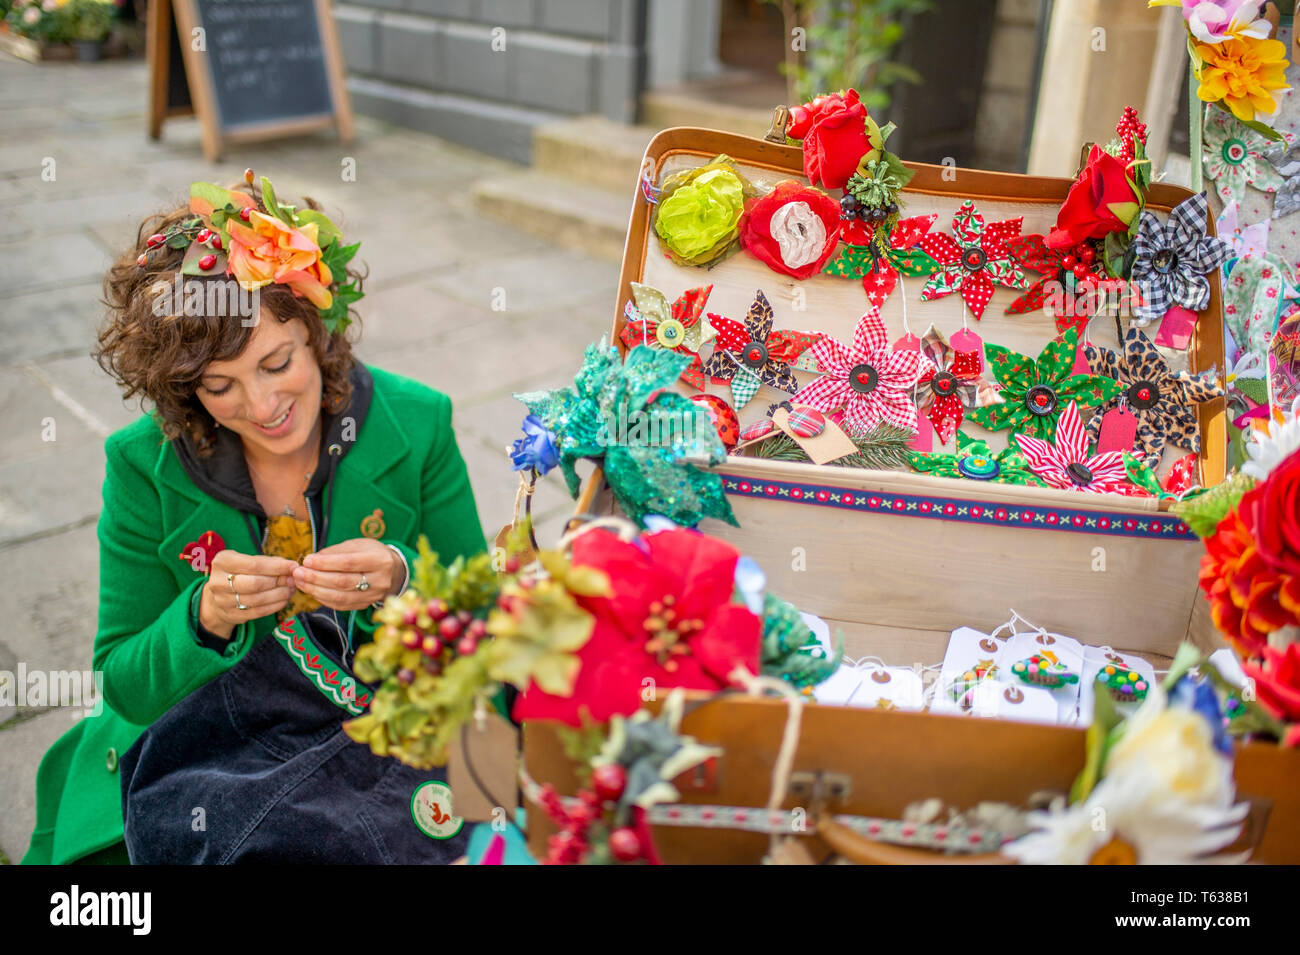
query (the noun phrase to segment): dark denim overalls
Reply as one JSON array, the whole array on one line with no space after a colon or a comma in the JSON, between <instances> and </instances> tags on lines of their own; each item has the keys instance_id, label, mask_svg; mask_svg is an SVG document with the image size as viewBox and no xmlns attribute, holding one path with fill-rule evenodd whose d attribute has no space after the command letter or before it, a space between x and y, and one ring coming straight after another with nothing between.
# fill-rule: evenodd
<instances>
[{"instance_id":1,"label":"dark denim overalls","mask_svg":"<svg viewBox=\"0 0 1300 955\"><path fill-rule=\"evenodd\" d=\"M280 637L263 637L235 667L175 705L143 734L120 761L126 846L133 864L315 863L450 863L465 854L470 824L448 839L434 839L417 826L412 811L413 794L424 782L446 779L443 770L416 771L391 758L381 758L345 735L340 724L354 715L329 698L305 673ZM312 640L326 675L350 674L341 663L319 615L299 614L289 629ZM358 683L359 702L368 702L368 688Z\"/></svg>"}]
</instances>

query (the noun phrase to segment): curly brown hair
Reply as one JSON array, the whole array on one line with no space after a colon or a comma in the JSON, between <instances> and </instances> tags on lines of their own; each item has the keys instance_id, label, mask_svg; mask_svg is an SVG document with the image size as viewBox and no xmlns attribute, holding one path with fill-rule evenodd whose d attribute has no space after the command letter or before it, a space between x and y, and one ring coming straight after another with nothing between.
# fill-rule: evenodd
<instances>
[{"instance_id":1,"label":"curly brown hair","mask_svg":"<svg viewBox=\"0 0 1300 955\"><path fill-rule=\"evenodd\" d=\"M161 287L174 288L186 249L148 248L148 239L193 216L188 204L144 218L138 229L135 244L112 265L105 276L103 305L109 310L92 357L122 388L124 401L140 395L152 404L164 434L169 440L188 433L201 456L212 453L216 424L195 395L201 377L209 362L231 360L244 351L256 326L230 320L228 311L221 315L193 314L204 310L204 303L227 300L225 296L194 295L191 303L190 283L230 282L227 276L180 276L185 294L160 316L156 305ZM323 406L327 411L340 411L352 397L349 376L355 362L348 336L327 331L315 306L285 285L273 283L259 289L261 311L281 321L302 320L308 332L308 343L321 369ZM260 211L265 211L259 187L242 182L230 187L253 195ZM349 267L346 276L334 276L337 282L353 279L359 291L366 274ZM319 211L320 203L304 196L304 205ZM360 328L352 310L349 329ZM141 254L148 254L145 266L138 264Z\"/></svg>"}]
</instances>

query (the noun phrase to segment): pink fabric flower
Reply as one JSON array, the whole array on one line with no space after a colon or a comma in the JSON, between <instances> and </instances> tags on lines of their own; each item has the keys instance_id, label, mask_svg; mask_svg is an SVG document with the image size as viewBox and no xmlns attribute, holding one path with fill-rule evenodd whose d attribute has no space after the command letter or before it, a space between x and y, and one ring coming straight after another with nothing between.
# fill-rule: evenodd
<instances>
[{"instance_id":1,"label":"pink fabric flower","mask_svg":"<svg viewBox=\"0 0 1300 955\"><path fill-rule=\"evenodd\" d=\"M809 351L824 374L795 393L791 401L829 413L843 409L846 430L865 433L881 423L887 423L915 432L918 428L917 410L910 397L919 373L921 354L913 350L891 351L885 326L876 308L872 308L858 321L851 348L828 336L823 336Z\"/></svg>"},{"instance_id":2,"label":"pink fabric flower","mask_svg":"<svg viewBox=\"0 0 1300 955\"><path fill-rule=\"evenodd\" d=\"M1076 402L1071 401L1059 418L1054 445L1030 435L1018 434L1014 437L1032 471L1052 487L1094 493L1127 493L1127 477L1122 451L1112 451L1089 457L1087 432L1081 421Z\"/></svg>"}]
</instances>

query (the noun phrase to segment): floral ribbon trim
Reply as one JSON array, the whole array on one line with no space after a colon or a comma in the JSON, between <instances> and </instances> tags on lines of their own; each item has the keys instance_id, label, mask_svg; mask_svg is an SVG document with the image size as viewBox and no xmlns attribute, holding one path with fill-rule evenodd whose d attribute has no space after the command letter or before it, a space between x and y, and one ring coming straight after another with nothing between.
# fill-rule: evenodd
<instances>
[{"instance_id":1,"label":"floral ribbon trim","mask_svg":"<svg viewBox=\"0 0 1300 955\"><path fill-rule=\"evenodd\" d=\"M898 845L962 853L984 853L998 851L1003 841L1002 833L988 828L909 823L900 820L850 815L835 815L834 821L874 840ZM803 810L769 810L755 808L671 803L653 805L647 811L647 821L652 825L713 829L727 829L779 835L805 832L808 822ZM539 805L542 787L520 766L519 778L525 799ZM580 799L561 796L561 801L567 809L576 809Z\"/></svg>"},{"instance_id":2,"label":"floral ribbon trim","mask_svg":"<svg viewBox=\"0 0 1300 955\"><path fill-rule=\"evenodd\" d=\"M796 503L879 512L890 512L901 515L978 524L1066 531L1113 536L1186 541L1193 542L1199 540L1186 524L1175 516L1159 514L1144 515L1050 506L1036 506L880 492L854 491L845 488L811 484L746 479L740 476L714 471L722 480L726 494L754 497L780 498Z\"/></svg>"},{"instance_id":3,"label":"floral ribbon trim","mask_svg":"<svg viewBox=\"0 0 1300 955\"><path fill-rule=\"evenodd\" d=\"M274 631L274 636L285 649L296 665L327 699L354 716L361 715L370 702L371 692L368 688L358 685L355 679L334 664L307 635L296 631L296 618L292 618L281 623Z\"/></svg>"}]
</instances>

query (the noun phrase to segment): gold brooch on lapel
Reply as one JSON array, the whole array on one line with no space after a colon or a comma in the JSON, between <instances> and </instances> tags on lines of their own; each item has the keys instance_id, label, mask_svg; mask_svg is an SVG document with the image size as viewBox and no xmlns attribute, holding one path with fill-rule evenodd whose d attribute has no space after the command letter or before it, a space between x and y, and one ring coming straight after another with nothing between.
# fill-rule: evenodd
<instances>
[{"instance_id":1,"label":"gold brooch on lapel","mask_svg":"<svg viewBox=\"0 0 1300 955\"><path fill-rule=\"evenodd\" d=\"M374 539L378 539L382 537L386 529L385 523L383 519L383 513L381 509L375 509L372 514L362 519L360 526L361 534L365 537Z\"/></svg>"},{"instance_id":2,"label":"gold brooch on lapel","mask_svg":"<svg viewBox=\"0 0 1300 955\"><path fill-rule=\"evenodd\" d=\"M194 570L206 573L210 572L212 561L218 553L225 549L226 545L222 537L214 531L209 530L200 535L197 541L188 542L178 558L189 563Z\"/></svg>"}]
</instances>

